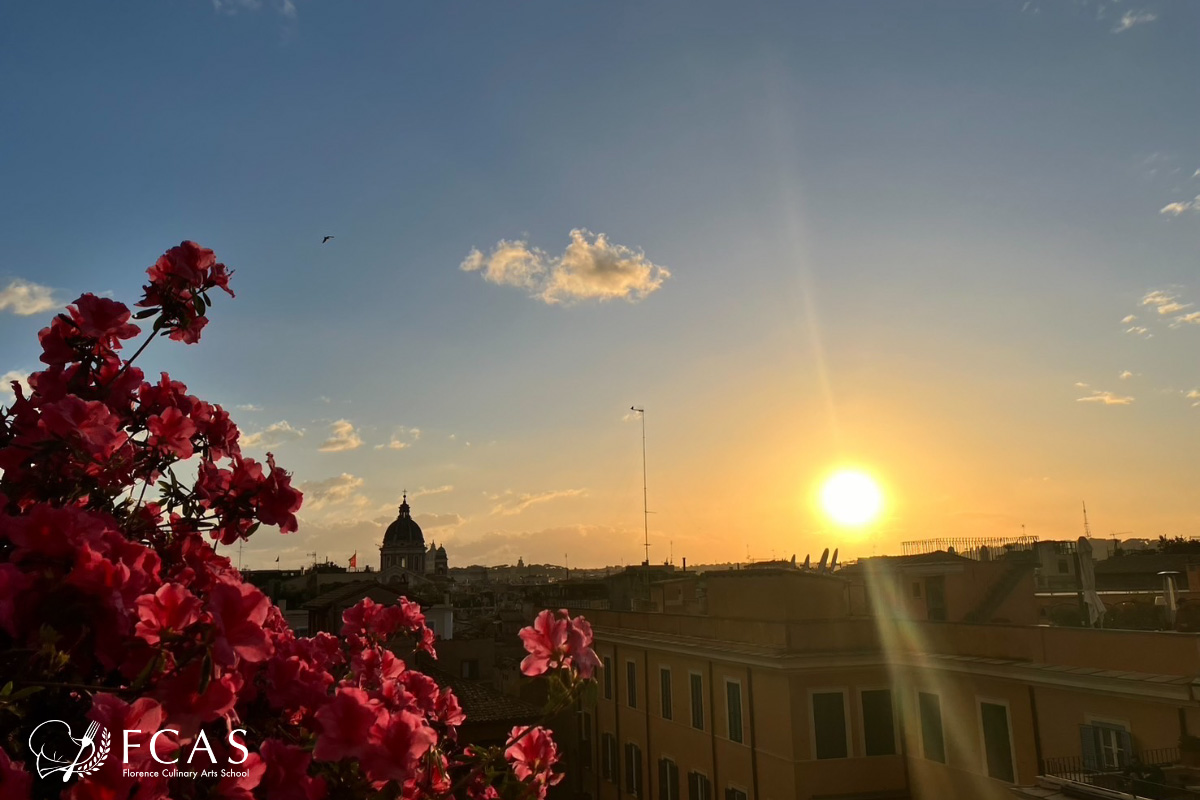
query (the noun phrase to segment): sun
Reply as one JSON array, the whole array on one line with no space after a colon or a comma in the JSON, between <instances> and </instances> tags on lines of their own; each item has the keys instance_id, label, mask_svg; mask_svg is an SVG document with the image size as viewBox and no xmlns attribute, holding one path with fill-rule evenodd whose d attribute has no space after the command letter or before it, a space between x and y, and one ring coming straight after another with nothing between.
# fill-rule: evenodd
<instances>
[{"instance_id":1,"label":"sun","mask_svg":"<svg viewBox=\"0 0 1200 800\"><path fill-rule=\"evenodd\" d=\"M823 484L821 491L821 503L825 512L835 523L847 527L861 527L867 525L878 517L883 505L883 494L877 482L868 474L855 470L843 470L835 473Z\"/></svg>"}]
</instances>

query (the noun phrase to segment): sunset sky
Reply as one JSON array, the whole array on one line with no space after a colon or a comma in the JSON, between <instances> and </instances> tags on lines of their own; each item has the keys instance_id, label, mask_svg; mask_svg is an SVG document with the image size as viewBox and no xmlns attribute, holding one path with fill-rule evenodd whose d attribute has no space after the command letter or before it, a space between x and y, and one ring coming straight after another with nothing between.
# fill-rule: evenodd
<instances>
[{"instance_id":1,"label":"sunset sky","mask_svg":"<svg viewBox=\"0 0 1200 800\"><path fill-rule=\"evenodd\" d=\"M120 3L6 3L0 6L0 372L18 378L38 368L36 331L85 290L132 302L154 257L186 237L213 249L234 271L235 300L219 297L200 345L155 344L140 366L170 372L198 395L231 408L251 456L272 450L308 495L296 535L265 529L245 546L245 566L300 566L310 553L377 564L376 548L405 488L427 538L446 544L452 566L525 560L595 566L642 560L642 429L630 405L646 407L651 559L702 562L788 557L840 546L843 558L899 551L901 541L936 536L1079 536L1085 500L1095 535L1200 534L1200 98L1194 69L1200 3L1010 0L966 2L334 2L330 0L148 0ZM861 530L841 530L813 504L822 479L845 465L869 471L884 487L883 517Z\"/></svg>"}]
</instances>

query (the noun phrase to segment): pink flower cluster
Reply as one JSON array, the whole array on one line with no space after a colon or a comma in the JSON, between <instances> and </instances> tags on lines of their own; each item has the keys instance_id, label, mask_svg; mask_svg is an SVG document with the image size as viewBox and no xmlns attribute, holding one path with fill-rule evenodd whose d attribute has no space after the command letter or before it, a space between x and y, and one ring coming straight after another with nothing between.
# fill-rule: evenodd
<instances>
[{"instance_id":1,"label":"pink flower cluster","mask_svg":"<svg viewBox=\"0 0 1200 800\"><path fill-rule=\"evenodd\" d=\"M583 680L591 679L601 663L592 647L593 633L590 624L581 615L572 619L566 609L561 609L556 614L548 610L542 610L535 619L533 626L521 630L519 634L528 653L521 663L521 671L527 676L536 677L555 669L566 669Z\"/></svg>"},{"instance_id":2,"label":"pink flower cluster","mask_svg":"<svg viewBox=\"0 0 1200 800\"><path fill-rule=\"evenodd\" d=\"M262 523L295 532L302 496L269 454L265 466L240 454L237 428L222 407L199 400L165 373L153 384L118 351L140 331L124 304L85 293L39 334L46 369L29 377L29 396L14 382L15 402L0 411L0 660L0 686L11 677L41 689L24 700L42 718L90 718L111 731L143 730L128 766L116 758L62 790L67 800L146 800L211 797L268 800L318 800L383 792L392 797L497 797L496 786L511 780L539 797L561 777L550 773L558 752L544 728L514 736L506 752L459 748L456 733L465 717L456 697L396 655L413 649L433 653L433 635L416 603L382 606L367 599L345 612L340 636L296 637L277 608L215 551L208 538L227 544L252 535ZM151 333L190 343L199 339L213 287L229 292L229 273L210 251L186 241L152 265L139 319L154 317ZM175 732L158 743L172 752L206 741L223 764L231 731L245 729L245 775L214 779L126 777L128 772L154 768L148 738L166 727ZM590 677L596 665L588 623L545 615L521 634L535 662ZM19 800L33 796L30 756L16 736L0 738L0 797ZM195 480L186 486L172 471L175 463L198 458ZM151 484L157 487L151 502L140 499ZM496 777L507 756L508 777ZM14 719L0 716L0 731Z\"/></svg>"}]
</instances>

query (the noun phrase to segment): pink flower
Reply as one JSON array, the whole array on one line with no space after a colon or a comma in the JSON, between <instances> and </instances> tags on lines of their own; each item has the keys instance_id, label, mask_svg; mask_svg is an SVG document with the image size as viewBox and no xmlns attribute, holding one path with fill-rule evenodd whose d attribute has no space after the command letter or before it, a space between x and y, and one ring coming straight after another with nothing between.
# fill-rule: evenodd
<instances>
[{"instance_id":1,"label":"pink flower","mask_svg":"<svg viewBox=\"0 0 1200 800\"><path fill-rule=\"evenodd\" d=\"M137 610L139 621L136 626L136 633L147 643L151 645L159 644L165 636L177 634L199 619L201 608L201 601L184 587L175 583L163 584L154 594L145 594L137 600Z\"/></svg>"},{"instance_id":2,"label":"pink flower","mask_svg":"<svg viewBox=\"0 0 1200 800\"><path fill-rule=\"evenodd\" d=\"M128 436L122 428L122 421L107 408L104 403L97 401L84 401L73 395L68 395L59 402L42 407L41 426L46 432L83 448L91 458L97 461L107 461L127 441Z\"/></svg>"},{"instance_id":3,"label":"pink flower","mask_svg":"<svg viewBox=\"0 0 1200 800\"><path fill-rule=\"evenodd\" d=\"M520 663L523 674L533 677L542 675L552 669L570 668L585 680L592 678L600 662L592 647L593 633L589 623L581 616L570 618L566 610L560 610L557 615L548 610L542 610L535 619L534 624L521 630L519 634L529 655Z\"/></svg>"},{"instance_id":4,"label":"pink flower","mask_svg":"<svg viewBox=\"0 0 1200 800\"><path fill-rule=\"evenodd\" d=\"M233 665L233 654L251 663L263 662L272 654L273 647L269 636L263 627L271 603L262 592L253 586L239 580L222 582L213 587L210 596L210 609L221 633L215 644L214 653L224 663Z\"/></svg>"},{"instance_id":5,"label":"pink flower","mask_svg":"<svg viewBox=\"0 0 1200 800\"><path fill-rule=\"evenodd\" d=\"M266 739L260 747L261 759L267 765L260 784L266 800L320 800L326 796L326 787L324 779L307 775L313 756L305 749L273 739Z\"/></svg>"},{"instance_id":6,"label":"pink flower","mask_svg":"<svg viewBox=\"0 0 1200 800\"><path fill-rule=\"evenodd\" d=\"M522 674L532 677L539 676L560 665L566 656L567 635L569 620L558 618L549 610L543 610L536 617L533 625L522 629L519 635L529 655L521 663Z\"/></svg>"},{"instance_id":7,"label":"pink flower","mask_svg":"<svg viewBox=\"0 0 1200 800\"><path fill-rule=\"evenodd\" d=\"M21 764L12 761L4 749L0 747L0 796L14 800L23 800L31 796L32 784L32 777Z\"/></svg>"},{"instance_id":8,"label":"pink flower","mask_svg":"<svg viewBox=\"0 0 1200 800\"><path fill-rule=\"evenodd\" d=\"M325 761L337 761L345 757L358 758L366 747L369 733L383 713L377 701L370 700L365 690L346 687L338 689L332 700L315 714L320 731L313 752L314 758Z\"/></svg>"},{"instance_id":9,"label":"pink flower","mask_svg":"<svg viewBox=\"0 0 1200 800\"><path fill-rule=\"evenodd\" d=\"M419 762L437 741L437 735L422 716L408 711L400 711L389 715L377 722L371 731L371 745L363 755L363 767L369 780L376 783L392 780L403 782L414 774Z\"/></svg>"},{"instance_id":10,"label":"pink flower","mask_svg":"<svg viewBox=\"0 0 1200 800\"><path fill-rule=\"evenodd\" d=\"M87 293L78 298L68 309L80 335L88 339L94 340L102 347L112 349L121 347L118 340L132 338L140 332L139 326L129 323L131 313L127 306L119 302Z\"/></svg>"},{"instance_id":11,"label":"pink flower","mask_svg":"<svg viewBox=\"0 0 1200 800\"><path fill-rule=\"evenodd\" d=\"M267 764L259 753L252 752L246 757L246 761L242 764L231 767L229 771L236 774L232 774L220 780L215 790L215 796L224 800L254 800L253 790L259 785L267 769ZM263 749L266 749L267 742L263 742ZM240 773L246 773L243 777Z\"/></svg>"},{"instance_id":12,"label":"pink flower","mask_svg":"<svg viewBox=\"0 0 1200 800\"><path fill-rule=\"evenodd\" d=\"M147 422L147 427L150 433L147 442L150 446L166 454L183 459L189 459L194 453L192 438L197 432L197 425L176 407L166 408L160 415L151 416Z\"/></svg>"},{"instance_id":13,"label":"pink flower","mask_svg":"<svg viewBox=\"0 0 1200 800\"><path fill-rule=\"evenodd\" d=\"M578 672L580 677L587 680L592 678L596 669L601 668L601 662L593 648L593 632L591 626L583 616L577 616L571 620L567 640L567 649L570 654L571 666Z\"/></svg>"},{"instance_id":14,"label":"pink flower","mask_svg":"<svg viewBox=\"0 0 1200 800\"><path fill-rule=\"evenodd\" d=\"M548 730L539 726L530 730L517 726L510 731L509 741L513 743L505 750L505 757L513 766L514 773L519 780L531 783L535 787L538 798L545 798L548 788L562 780L563 773L552 773L552 767L558 760L557 746Z\"/></svg>"},{"instance_id":15,"label":"pink flower","mask_svg":"<svg viewBox=\"0 0 1200 800\"><path fill-rule=\"evenodd\" d=\"M439 693L435 708L437 719L444 724L453 727L459 726L465 721L466 716L455 694L448 688L442 688Z\"/></svg>"},{"instance_id":16,"label":"pink flower","mask_svg":"<svg viewBox=\"0 0 1200 800\"><path fill-rule=\"evenodd\" d=\"M123 765L120 758L109 758L92 778L97 783L107 786L121 786L135 782L120 775L124 766L134 769L154 763L150 748L150 739L154 732L167 725L162 707L155 699L141 698L130 704L112 694L100 693L93 697L91 711L87 714L88 719L96 722L114 738L112 744L116 747L121 747L125 730L136 731L130 735L129 764ZM165 745L160 736L160 758L168 758Z\"/></svg>"},{"instance_id":17,"label":"pink flower","mask_svg":"<svg viewBox=\"0 0 1200 800\"><path fill-rule=\"evenodd\" d=\"M273 455L268 452L267 461L271 471L266 479L261 482L256 499L258 517L261 522L268 525L277 525L282 533L295 532L298 528L295 512L302 506L303 496L301 492L291 487L291 479L290 474L276 466Z\"/></svg>"}]
</instances>

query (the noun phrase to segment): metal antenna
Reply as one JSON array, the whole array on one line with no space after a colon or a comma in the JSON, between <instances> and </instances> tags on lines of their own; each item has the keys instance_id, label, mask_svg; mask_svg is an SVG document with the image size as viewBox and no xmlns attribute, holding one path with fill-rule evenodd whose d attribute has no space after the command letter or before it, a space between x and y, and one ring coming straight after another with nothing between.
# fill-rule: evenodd
<instances>
[{"instance_id":1,"label":"metal antenna","mask_svg":"<svg viewBox=\"0 0 1200 800\"><path fill-rule=\"evenodd\" d=\"M646 460L645 414L644 408L638 408L631 405L630 410L641 415L642 431L643 478L643 501L645 564L649 566L648 516L648 504L647 483Z\"/></svg>"},{"instance_id":2,"label":"metal antenna","mask_svg":"<svg viewBox=\"0 0 1200 800\"><path fill-rule=\"evenodd\" d=\"M1082 507L1083 511L1084 533L1085 537L1089 539L1091 538L1090 527L1088 522L1086 506L1086 502L1083 500Z\"/></svg>"}]
</instances>

